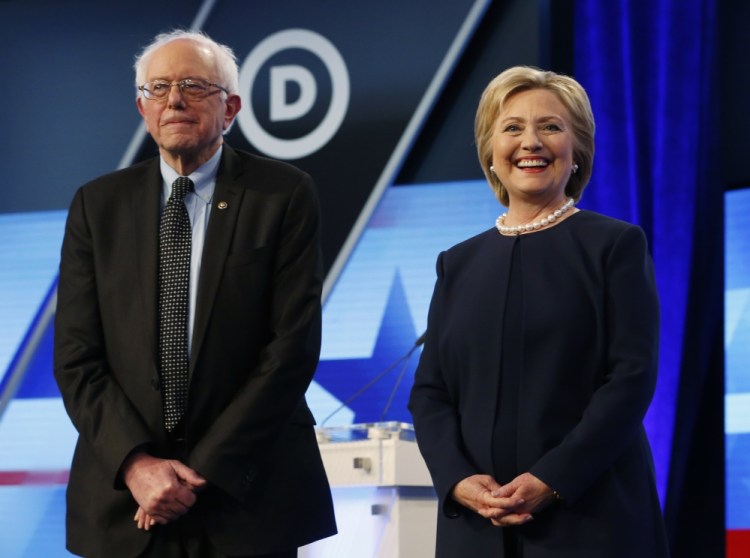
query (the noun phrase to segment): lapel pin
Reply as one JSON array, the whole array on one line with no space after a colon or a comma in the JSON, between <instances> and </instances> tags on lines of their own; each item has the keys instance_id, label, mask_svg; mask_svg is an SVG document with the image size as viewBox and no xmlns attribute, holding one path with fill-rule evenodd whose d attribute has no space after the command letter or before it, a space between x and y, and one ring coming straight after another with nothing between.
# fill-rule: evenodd
<instances>
[{"instance_id":1,"label":"lapel pin","mask_svg":"<svg viewBox=\"0 0 750 558\"><path fill-rule=\"evenodd\" d=\"M222 210L227 208L228 206L227 202L223 201L219 201L217 205L218 209Z\"/></svg>"}]
</instances>

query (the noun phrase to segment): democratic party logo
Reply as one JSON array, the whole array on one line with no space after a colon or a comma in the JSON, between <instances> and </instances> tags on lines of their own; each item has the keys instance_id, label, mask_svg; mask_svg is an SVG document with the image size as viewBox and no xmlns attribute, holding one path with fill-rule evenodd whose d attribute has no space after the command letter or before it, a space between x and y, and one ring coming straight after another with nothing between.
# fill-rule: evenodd
<instances>
[{"instance_id":1,"label":"democratic party logo","mask_svg":"<svg viewBox=\"0 0 750 558\"><path fill-rule=\"evenodd\" d=\"M289 160L298 159L313 154L327 144L340 128L348 109L350 96L350 79L344 59L334 45L320 34L304 29L289 29L272 34L258 44L249 54L240 68L239 84L243 107L237 118L241 130L249 142L262 153L275 158ZM265 102L258 102L256 98L262 98Z\"/></svg>"}]
</instances>

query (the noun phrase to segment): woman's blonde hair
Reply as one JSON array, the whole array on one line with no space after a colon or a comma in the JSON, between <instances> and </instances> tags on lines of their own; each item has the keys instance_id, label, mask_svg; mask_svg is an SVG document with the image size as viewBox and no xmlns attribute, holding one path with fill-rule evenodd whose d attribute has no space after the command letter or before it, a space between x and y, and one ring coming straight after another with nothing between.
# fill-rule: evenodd
<instances>
[{"instance_id":1,"label":"woman's blonde hair","mask_svg":"<svg viewBox=\"0 0 750 558\"><path fill-rule=\"evenodd\" d=\"M480 100L475 119L475 139L479 160L485 176L499 201L505 206L509 206L509 197L506 189L499 179L490 169L492 162L492 147L496 121L506 102L514 95L521 92L538 89L550 91L556 95L570 114L574 140L573 160L578 166L578 171L572 174L565 188L566 195L578 201L591 176L593 164L595 123L588 96L582 86L575 80L568 76L527 66L516 66L506 70L493 79L485 89Z\"/></svg>"}]
</instances>

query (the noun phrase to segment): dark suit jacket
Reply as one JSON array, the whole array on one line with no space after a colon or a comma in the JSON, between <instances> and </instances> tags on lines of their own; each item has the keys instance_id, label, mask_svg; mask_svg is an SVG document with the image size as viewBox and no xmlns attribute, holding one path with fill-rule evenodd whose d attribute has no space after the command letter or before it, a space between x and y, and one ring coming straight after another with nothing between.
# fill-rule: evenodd
<instances>
[{"instance_id":1,"label":"dark suit jacket","mask_svg":"<svg viewBox=\"0 0 750 558\"><path fill-rule=\"evenodd\" d=\"M531 472L561 494L564 500L535 515L535 520L519 529L525 558L631 558L637 556L659 558L667 555L663 524L654 481L652 460L642 421L655 388L659 326L657 294L645 238L640 228L584 210L552 228L516 238L502 237L494 228L441 253L437 265L438 277L429 313L427 337L410 400L418 442L432 475L441 503L438 525L438 557L503 557L503 530L453 502L448 494L457 482L473 474L494 474L492 440L499 394L503 320L513 247L522 248L523 334L516 454L510 457L517 472Z\"/></svg>"},{"instance_id":2,"label":"dark suit jacket","mask_svg":"<svg viewBox=\"0 0 750 558\"><path fill-rule=\"evenodd\" d=\"M321 277L318 204L310 177L291 166L233 150L225 145L218 174L201 266L192 343L189 396L185 421L186 450L182 456L171 456L163 425L157 361L157 250L161 184L158 158L93 180L78 191L71 205L62 249L55 334L55 373L67 411L79 433L67 494L67 545L71 551L93 557L134 556L143 550L152 535L137 529L132 521L137 505L119 477L120 467L130 452L142 445L160 457L178 457L210 481L190 513L197 515L215 545L228 554L269 553L302 545L335 533L331 496L314 434L314 420L303 397L316 368L319 354Z\"/></svg>"}]
</instances>

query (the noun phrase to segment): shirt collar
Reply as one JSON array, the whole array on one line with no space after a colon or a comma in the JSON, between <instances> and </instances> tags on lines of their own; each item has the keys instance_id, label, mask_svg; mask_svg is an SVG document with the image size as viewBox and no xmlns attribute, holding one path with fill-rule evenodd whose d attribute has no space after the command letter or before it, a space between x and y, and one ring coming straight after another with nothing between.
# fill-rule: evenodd
<instances>
[{"instance_id":1,"label":"shirt collar","mask_svg":"<svg viewBox=\"0 0 750 558\"><path fill-rule=\"evenodd\" d=\"M216 179L223 149L223 144L211 158L199 167L188 176L194 183L195 190L195 194L206 203L210 203L215 189ZM171 193L171 185L180 175L160 156L160 169L163 180L163 187L164 199L167 199Z\"/></svg>"}]
</instances>

